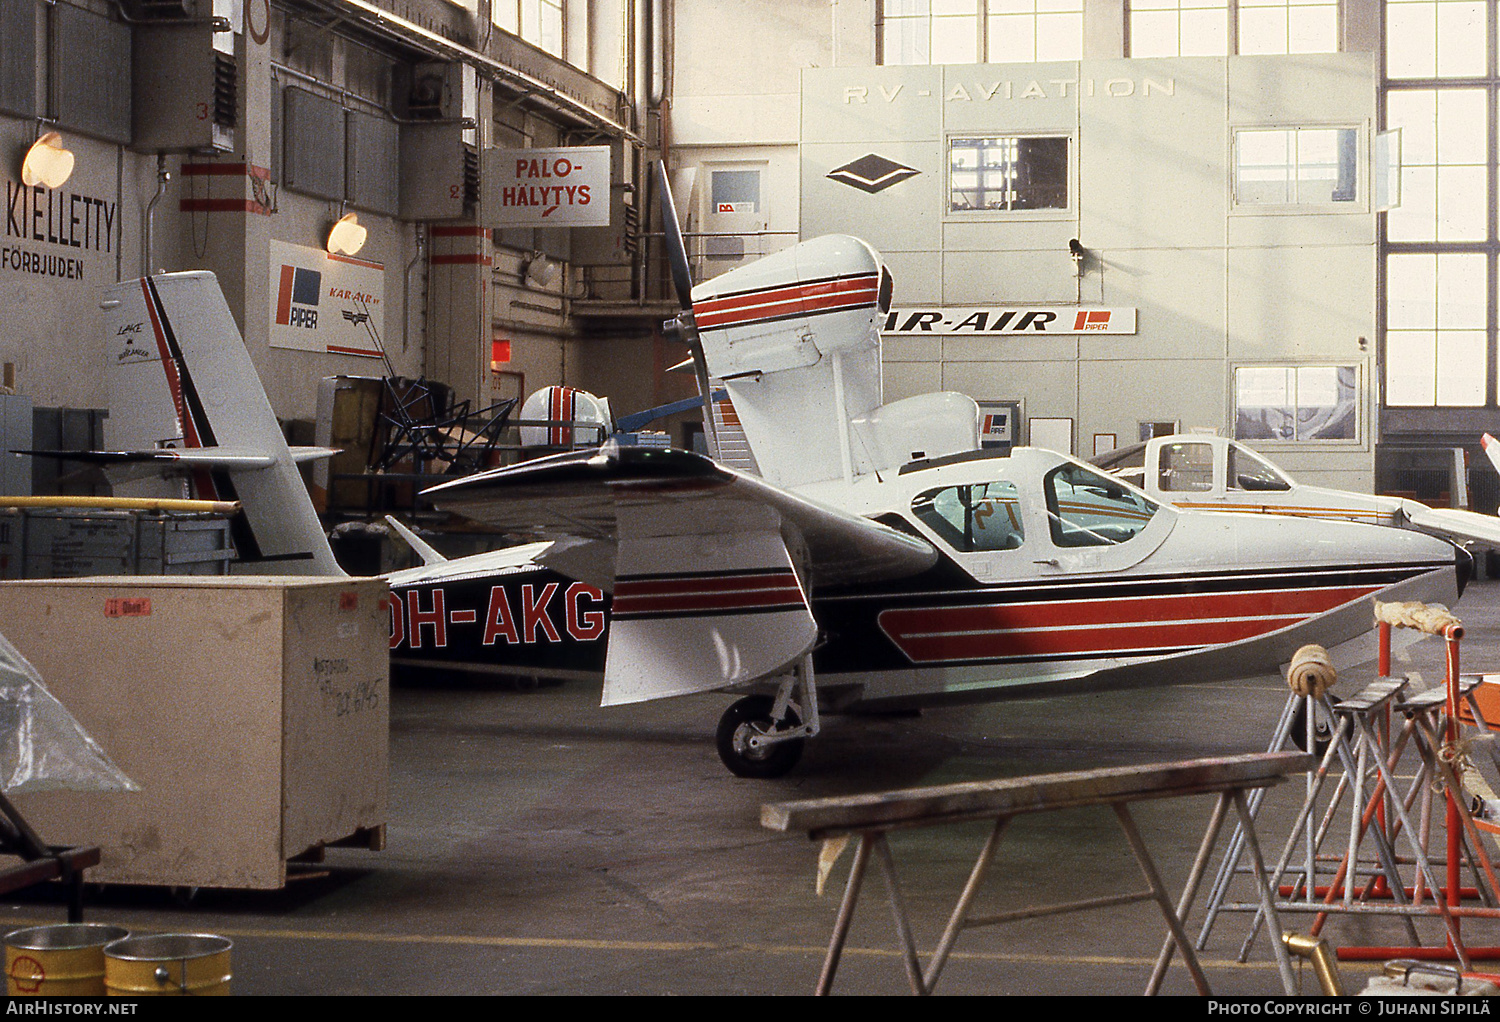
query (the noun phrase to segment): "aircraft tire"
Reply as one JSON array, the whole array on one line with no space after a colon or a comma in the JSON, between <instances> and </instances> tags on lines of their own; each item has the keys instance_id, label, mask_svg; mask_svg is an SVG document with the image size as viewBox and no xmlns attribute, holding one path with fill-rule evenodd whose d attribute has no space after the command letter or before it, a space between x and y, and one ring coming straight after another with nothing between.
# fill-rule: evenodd
<instances>
[{"instance_id":1,"label":"aircraft tire","mask_svg":"<svg viewBox=\"0 0 1500 1022\"><path fill-rule=\"evenodd\" d=\"M775 701L767 695L752 695L736 701L725 711L718 725L716 743L721 762L736 776L755 779L771 779L783 776L793 769L800 760L805 742L800 738L778 743L761 750L750 750L745 743L753 728L769 729L772 724L770 714ZM795 712L789 712L786 723L793 727L801 723Z\"/></svg>"}]
</instances>

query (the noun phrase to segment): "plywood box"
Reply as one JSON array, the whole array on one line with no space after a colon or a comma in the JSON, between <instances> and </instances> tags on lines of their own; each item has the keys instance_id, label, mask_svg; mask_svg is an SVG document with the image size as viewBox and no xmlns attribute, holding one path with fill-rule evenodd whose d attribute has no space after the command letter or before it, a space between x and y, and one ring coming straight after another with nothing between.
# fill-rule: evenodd
<instances>
[{"instance_id":1,"label":"plywood box","mask_svg":"<svg viewBox=\"0 0 1500 1022\"><path fill-rule=\"evenodd\" d=\"M386 583L382 580L237 577L108 577L0 582L0 629L38 669L48 687L142 790L138 793L51 793L14 798L18 807L48 843L98 845L103 857L89 881L192 887L277 888L285 884L287 859L352 836L378 843L386 819L389 733Z\"/></svg>"}]
</instances>

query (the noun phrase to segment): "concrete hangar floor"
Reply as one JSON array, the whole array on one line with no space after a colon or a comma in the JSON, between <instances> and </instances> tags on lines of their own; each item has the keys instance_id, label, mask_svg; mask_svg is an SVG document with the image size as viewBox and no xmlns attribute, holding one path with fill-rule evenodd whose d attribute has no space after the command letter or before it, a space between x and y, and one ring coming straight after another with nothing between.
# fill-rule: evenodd
<instances>
[{"instance_id":1,"label":"concrete hangar floor","mask_svg":"<svg viewBox=\"0 0 1500 1022\"><path fill-rule=\"evenodd\" d=\"M1286 686L1272 679L930 710L916 718L831 718L791 776L772 782L734 778L718 763L712 734L726 697L702 696L603 711L595 686L573 683L523 693L448 679L398 684L392 691L390 811L385 851L330 849L325 862L278 892L170 892L158 888L90 887L84 918L148 932L209 932L232 937L233 993L240 995L810 994L815 986L852 856L841 858L821 899L814 893L819 845L760 826L763 803L911 786L1264 751L1286 697ZM1137 994L1143 990L1166 929L1153 904L1138 904L973 930L962 936L936 990L943 994ZM982 912L1139 891L1142 876L1110 811L1098 808L1016 818L978 901ZM920 952L931 952L987 832L982 822L900 833L891 842ZM908 990L883 880L871 875L857 911L834 989L835 994L902 994ZM1213 808L1211 796L1137 804L1134 817L1175 901ZM1282 987L1264 935L1244 965L1234 961L1249 917L1220 915L1201 958L1216 995L1275 995ZM1463 670L1500 672L1500 580L1473 583L1455 609L1464 622ZM1388 946L1408 943L1397 919L1334 917L1325 933L1333 943ZM1302 793L1300 778L1271 792L1259 829L1268 858L1276 858ZM63 921L62 899L46 892L11 894L0 910L6 928ZM1445 665L1442 641L1424 638L1395 669L1440 682ZM1495 922L1470 919L1463 930L1469 944L1500 945ZM1357 992L1379 966L1342 962L1345 987ZM1375 675L1373 664L1344 674L1335 694L1350 695ZM1194 987L1178 959L1163 991L1190 995ZM1424 944L1443 942L1439 923L1417 923ZM1319 993L1312 969L1303 965L1298 977L1305 994ZM1199 932L1205 897L1201 893L1187 932ZM1306 932L1306 917L1283 917L1287 928Z\"/></svg>"}]
</instances>

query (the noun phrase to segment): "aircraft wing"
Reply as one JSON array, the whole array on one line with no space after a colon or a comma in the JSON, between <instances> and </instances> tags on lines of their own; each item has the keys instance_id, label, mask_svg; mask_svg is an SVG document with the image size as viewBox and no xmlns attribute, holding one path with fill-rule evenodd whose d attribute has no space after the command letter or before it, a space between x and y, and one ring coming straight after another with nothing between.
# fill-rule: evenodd
<instances>
[{"instance_id":1,"label":"aircraft wing","mask_svg":"<svg viewBox=\"0 0 1500 1022\"><path fill-rule=\"evenodd\" d=\"M811 585L844 585L914 575L932 566L938 558L931 544L866 518L810 500L688 451L609 446L592 451L570 452L476 475L427 489L422 495L439 509L453 511L525 540L571 540L613 544L624 538L714 536L770 527L780 532L791 549L805 551L804 562Z\"/></svg>"},{"instance_id":2,"label":"aircraft wing","mask_svg":"<svg viewBox=\"0 0 1500 1022\"><path fill-rule=\"evenodd\" d=\"M615 705L746 684L783 672L811 651L819 632L807 598L810 585L858 583L919 573L936 562L937 552L924 541L847 512L824 506L687 451L622 447L612 443L597 450L566 453L446 483L423 492L430 502L523 538L556 542L540 561L612 592L603 704Z\"/></svg>"},{"instance_id":3,"label":"aircraft wing","mask_svg":"<svg viewBox=\"0 0 1500 1022\"><path fill-rule=\"evenodd\" d=\"M1500 551L1500 517L1452 508L1433 508L1408 500L1401 500L1402 509L1413 527L1435 534L1461 544L1473 542Z\"/></svg>"}]
</instances>

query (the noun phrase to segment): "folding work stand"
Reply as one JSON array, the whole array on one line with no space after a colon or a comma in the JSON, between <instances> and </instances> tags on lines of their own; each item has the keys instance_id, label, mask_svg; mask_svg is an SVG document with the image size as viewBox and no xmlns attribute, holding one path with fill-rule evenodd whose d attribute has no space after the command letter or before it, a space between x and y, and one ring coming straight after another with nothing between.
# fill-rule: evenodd
<instances>
[{"instance_id":1,"label":"folding work stand","mask_svg":"<svg viewBox=\"0 0 1500 1022\"><path fill-rule=\"evenodd\" d=\"M1338 957L1350 960L1413 958L1456 960L1467 971L1473 958L1500 957L1500 949L1465 947L1458 930L1462 917L1500 918L1495 874L1467 804L1454 758L1460 751L1457 706L1466 705L1477 724L1485 726L1474 692L1478 680L1458 674L1458 644L1463 628L1443 607L1423 608L1430 616L1407 621L1380 604L1380 678L1355 695L1335 704L1326 696L1290 696L1270 747L1278 750L1288 739L1296 709L1301 705L1310 724L1319 705L1334 728L1332 740L1309 784L1272 880L1281 912L1315 913L1310 933L1317 937L1330 914L1399 916L1411 945L1404 947L1340 947ZM1447 677L1442 687L1411 694L1408 680L1390 677L1390 629L1394 625L1418 628L1443 637L1447 644ZM1258 933L1264 911L1258 904L1227 902L1228 886L1240 867L1243 844L1237 833L1214 882L1197 948L1202 950L1221 910L1256 913L1239 955L1244 962ZM1447 855L1436 861L1428 855L1433 787L1446 797ZM1320 854L1347 793L1349 818L1347 847L1340 857ZM1419 917L1441 918L1447 939L1444 946L1421 946L1412 920ZM1403 793L1393 773L1410 742L1421 761L1415 777ZM1336 759L1341 771L1319 822L1313 820ZM1321 861L1337 861L1327 886L1318 886ZM1377 855L1373 863L1361 861L1360 850L1368 838ZM1461 865L1467 863L1475 887L1460 887ZM1413 883L1403 881L1400 867L1415 865ZM1404 839L1412 854L1404 860L1397 856L1398 842ZM1436 862L1447 867L1441 886L1431 867ZM1394 714L1405 720L1398 734L1391 735ZM1410 815L1419 796L1422 801L1417 824ZM1463 906L1463 897L1480 898L1481 906ZM1292 865L1302 842L1300 870ZM1250 806L1252 816L1258 812L1258 798Z\"/></svg>"},{"instance_id":2,"label":"folding work stand","mask_svg":"<svg viewBox=\"0 0 1500 1022\"><path fill-rule=\"evenodd\" d=\"M1286 993L1297 992L1288 952L1281 941L1275 902L1269 887L1245 793L1281 782L1287 775L1309 771L1317 762L1313 756L1289 752L1265 753L1035 776L764 805L762 825L782 832L805 831L812 840L859 837L855 855L816 992L823 996L830 992L872 853L876 857L886 882L909 983L914 994L931 994L963 929L1151 900L1157 904L1169 931L1146 993L1158 991L1174 950L1180 951L1199 993L1210 995L1209 984L1183 927L1223 825L1232 806L1260 878L1261 900L1275 940L1273 949ZM1020 814L1105 805L1113 810L1150 888L1146 891L982 916L971 915L972 907L1009 820ZM994 824L925 971L920 964L887 839L889 831L946 825L988 819ZM1174 907L1128 808L1128 803L1208 793L1220 795L1178 904Z\"/></svg>"}]
</instances>

